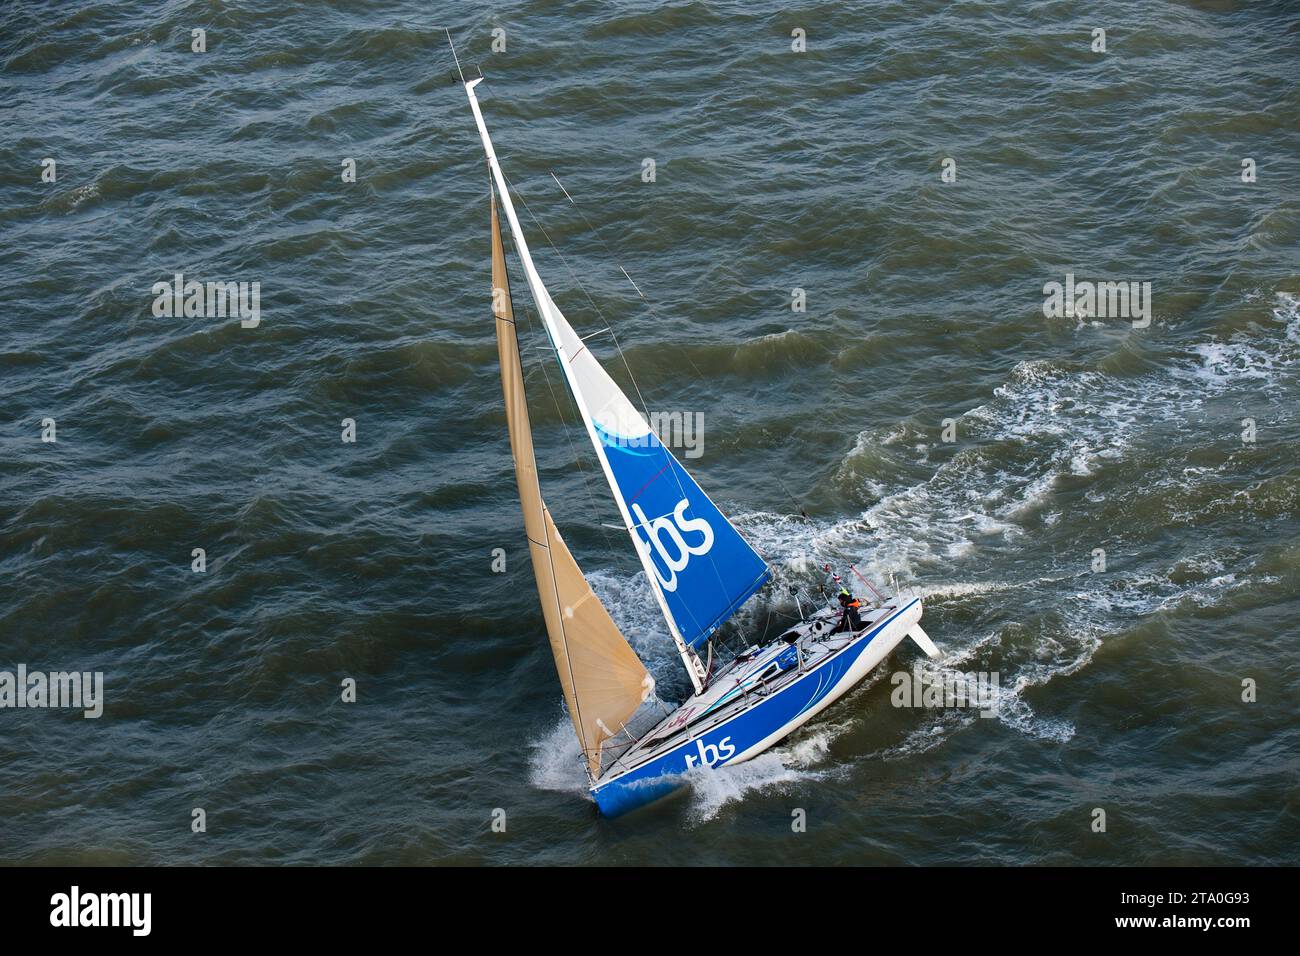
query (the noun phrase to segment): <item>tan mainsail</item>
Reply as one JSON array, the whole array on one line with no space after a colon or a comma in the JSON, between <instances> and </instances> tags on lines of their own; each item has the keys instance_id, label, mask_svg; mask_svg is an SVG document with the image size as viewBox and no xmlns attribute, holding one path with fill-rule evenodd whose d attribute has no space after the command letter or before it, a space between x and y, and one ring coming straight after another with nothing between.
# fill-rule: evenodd
<instances>
[{"instance_id":1,"label":"tan mainsail","mask_svg":"<svg viewBox=\"0 0 1300 956\"><path fill-rule=\"evenodd\" d=\"M602 743L620 731L624 723L651 694L655 683L595 595L561 537L541 496L535 459L495 196L492 202L492 265L493 307L511 447L532 562L554 658L572 720L592 775L599 775Z\"/></svg>"}]
</instances>

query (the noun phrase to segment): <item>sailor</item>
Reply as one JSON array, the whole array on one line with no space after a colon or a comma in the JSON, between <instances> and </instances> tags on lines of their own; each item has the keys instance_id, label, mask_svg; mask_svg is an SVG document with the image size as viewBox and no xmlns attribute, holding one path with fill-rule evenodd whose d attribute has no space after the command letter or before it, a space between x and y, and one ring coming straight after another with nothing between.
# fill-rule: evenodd
<instances>
[{"instance_id":1,"label":"sailor","mask_svg":"<svg viewBox=\"0 0 1300 956\"><path fill-rule=\"evenodd\" d=\"M840 620L833 633L848 632L855 632L863 628L863 624L860 614L861 602L846 589L841 587L838 597L842 612Z\"/></svg>"}]
</instances>

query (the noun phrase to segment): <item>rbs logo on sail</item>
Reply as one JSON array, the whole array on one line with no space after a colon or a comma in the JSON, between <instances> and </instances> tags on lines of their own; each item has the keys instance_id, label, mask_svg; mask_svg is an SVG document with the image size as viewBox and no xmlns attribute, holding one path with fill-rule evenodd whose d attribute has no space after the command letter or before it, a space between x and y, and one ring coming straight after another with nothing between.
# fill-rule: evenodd
<instances>
[{"instance_id":1,"label":"rbs logo on sail","mask_svg":"<svg viewBox=\"0 0 1300 956\"><path fill-rule=\"evenodd\" d=\"M689 770L697 766L709 768L734 756L736 749L731 742L732 737L728 736L721 739L717 745L707 744L701 739L696 741L698 756L685 754L686 769Z\"/></svg>"},{"instance_id":2,"label":"rbs logo on sail","mask_svg":"<svg viewBox=\"0 0 1300 956\"><path fill-rule=\"evenodd\" d=\"M709 552L714 542L714 533L709 523L701 518L687 518L685 514L690 502L684 497L675 507L670 516L660 516L651 521L645 515L639 504L632 504L636 525L646 536L668 571L666 579L656 562L651 562L661 586L665 591L674 592L677 587L677 573L686 568L691 555L703 555ZM683 533L699 534L702 538L695 544L688 544ZM638 536L637 541L643 552L649 554L648 545Z\"/></svg>"}]
</instances>

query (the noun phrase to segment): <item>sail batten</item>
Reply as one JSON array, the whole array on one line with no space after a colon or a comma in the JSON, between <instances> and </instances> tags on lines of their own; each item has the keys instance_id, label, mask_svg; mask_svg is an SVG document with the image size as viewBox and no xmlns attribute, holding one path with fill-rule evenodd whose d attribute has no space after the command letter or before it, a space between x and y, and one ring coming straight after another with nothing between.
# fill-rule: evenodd
<instances>
[{"instance_id":1,"label":"sail batten","mask_svg":"<svg viewBox=\"0 0 1300 956\"><path fill-rule=\"evenodd\" d=\"M551 648L572 723L593 777L599 775L602 747L652 694L655 683L592 589L563 540L541 495L498 216L494 197L492 205L492 297L508 428L529 550Z\"/></svg>"}]
</instances>

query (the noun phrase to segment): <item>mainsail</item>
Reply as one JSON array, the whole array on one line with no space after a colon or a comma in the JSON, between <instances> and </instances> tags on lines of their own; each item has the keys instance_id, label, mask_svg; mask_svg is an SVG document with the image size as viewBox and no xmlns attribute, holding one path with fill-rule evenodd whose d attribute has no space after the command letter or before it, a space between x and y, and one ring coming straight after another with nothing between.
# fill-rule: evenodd
<instances>
[{"instance_id":1,"label":"mainsail","mask_svg":"<svg viewBox=\"0 0 1300 956\"><path fill-rule=\"evenodd\" d=\"M610 377L552 300L535 269L474 92L480 77L465 84L491 170L533 298L655 596L698 693L707 675L695 651L769 578L770 569L651 430L646 420Z\"/></svg>"},{"instance_id":2,"label":"mainsail","mask_svg":"<svg viewBox=\"0 0 1300 956\"><path fill-rule=\"evenodd\" d=\"M570 715L593 777L599 774L602 743L619 732L627 720L652 693L655 683L593 592L560 535L541 496L495 197L492 203L492 264L493 306L509 434L532 563L551 646Z\"/></svg>"}]
</instances>

